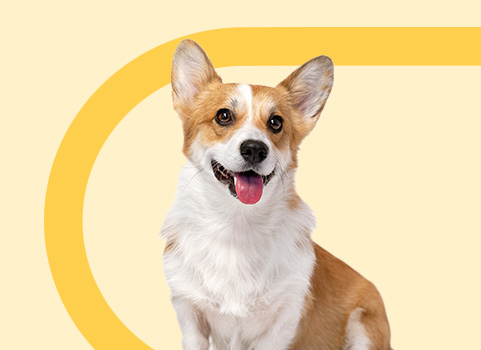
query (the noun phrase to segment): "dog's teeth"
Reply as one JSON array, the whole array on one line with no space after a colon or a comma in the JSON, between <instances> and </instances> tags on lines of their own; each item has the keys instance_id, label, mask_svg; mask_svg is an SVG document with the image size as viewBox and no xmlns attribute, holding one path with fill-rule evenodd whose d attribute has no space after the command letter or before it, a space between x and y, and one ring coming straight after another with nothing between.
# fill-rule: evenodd
<instances>
[{"instance_id":1,"label":"dog's teeth","mask_svg":"<svg viewBox=\"0 0 481 350\"><path fill-rule=\"evenodd\" d=\"M234 176L234 186L236 186L237 178L238 177Z\"/></svg>"}]
</instances>

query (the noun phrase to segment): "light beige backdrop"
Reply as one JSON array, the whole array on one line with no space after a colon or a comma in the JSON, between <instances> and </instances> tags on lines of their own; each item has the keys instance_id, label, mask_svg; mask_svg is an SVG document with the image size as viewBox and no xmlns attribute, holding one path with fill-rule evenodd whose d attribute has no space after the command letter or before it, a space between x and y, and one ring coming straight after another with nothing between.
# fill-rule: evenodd
<instances>
[{"instance_id":1,"label":"light beige backdrop","mask_svg":"<svg viewBox=\"0 0 481 350\"><path fill-rule=\"evenodd\" d=\"M385 300L393 334L392 344L395 349L461 349L478 347L479 315L481 311L480 256L481 164L481 120L480 95L481 67L336 67L334 91L316 128L302 146L297 180L299 193L313 209L319 222L313 239L375 283ZM43 237L43 203L49 171L57 149L68 126L88 97L113 73L138 55L173 38L208 29L238 26L480 26L480 6L466 0L454 6L447 3L406 1L387 5L384 1L329 3L301 1L284 5L277 2L176 2L171 4L140 1L136 3L34 1L1 7L0 22L2 36L0 134L1 157L0 188L0 217L2 282L0 294L1 349L92 349L70 319L60 300L49 271ZM182 165L180 123L171 108L170 87L164 87L141 103L122 121L105 144L92 171L86 195L84 217L86 250L96 281L112 309L131 330L154 349L180 349L180 336L160 266L163 243L158 237L162 220L173 198L178 170ZM225 80L275 85L295 67L237 67L218 70Z\"/></svg>"}]
</instances>

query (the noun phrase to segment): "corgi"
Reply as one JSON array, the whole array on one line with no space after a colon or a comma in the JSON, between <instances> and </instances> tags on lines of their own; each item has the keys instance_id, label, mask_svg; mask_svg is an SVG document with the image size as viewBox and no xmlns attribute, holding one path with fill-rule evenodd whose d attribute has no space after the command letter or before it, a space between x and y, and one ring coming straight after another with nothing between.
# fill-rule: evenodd
<instances>
[{"instance_id":1,"label":"corgi","mask_svg":"<svg viewBox=\"0 0 481 350\"><path fill-rule=\"evenodd\" d=\"M296 194L294 180L299 145L315 125L325 105L333 84L333 64L330 58L321 56L312 59L296 70L274 88L247 84L224 84L203 49L195 41L185 40L178 45L173 58L172 75L173 105L182 122L184 138L183 152L188 161L181 171L175 200L164 221L160 235L166 242L163 260L165 274L182 334L183 350L390 350L390 330L383 302L376 288L359 274L312 241L311 234L315 226L315 219L310 209Z\"/></svg>"}]
</instances>

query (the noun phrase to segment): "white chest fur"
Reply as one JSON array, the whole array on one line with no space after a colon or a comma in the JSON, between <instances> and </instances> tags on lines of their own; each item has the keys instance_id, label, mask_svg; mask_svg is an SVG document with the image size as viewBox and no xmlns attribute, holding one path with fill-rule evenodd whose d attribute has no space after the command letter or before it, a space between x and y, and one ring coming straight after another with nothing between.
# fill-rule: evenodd
<instances>
[{"instance_id":1,"label":"white chest fur","mask_svg":"<svg viewBox=\"0 0 481 350\"><path fill-rule=\"evenodd\" d=\"M192 310L200 314L209 327L209 335L218 349L249 349L255 346L259 349L277 346L282 339L274 341L264 337L293 337L307 291L314 262L314 254L309 235L316 223L308 207L302 202L293 210L284 200L287 189L275 178L266 188L262 200L254 206L243 205L217 186L212 186L202 178L208 174L196 174L196 169L188 165L181 171L179 188L175 202L164 223L161 236L173 245L171 250L164 255L164 268L167 281L171 289L172 298L183 303L183 307L177 310L180 324L198 322L197 316L181 315ZM275 334L280 325L285 325L282 335ZM262 347L263 342L269 347Z\"/></svg>"}]
</instances>

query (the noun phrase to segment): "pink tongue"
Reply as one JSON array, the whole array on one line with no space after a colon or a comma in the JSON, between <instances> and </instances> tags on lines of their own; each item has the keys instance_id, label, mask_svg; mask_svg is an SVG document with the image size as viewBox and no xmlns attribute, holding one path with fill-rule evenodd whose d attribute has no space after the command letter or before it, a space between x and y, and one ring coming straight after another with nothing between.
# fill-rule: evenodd
<instances>
[{"instance_id":1,"label":"pink tongue","mask_svg":"<svg viewBox=\"0 0 481 350\"><path fill-rule=\"evenodd\" d=\"M257 203L260 199L262 195L263 189L263 182L262 177L258 175L254 176L247 176L240 173L234 173L235 183L235 188L237 196L240 201L245 204L253 204Z\"/></svg>"}]
</instances>

